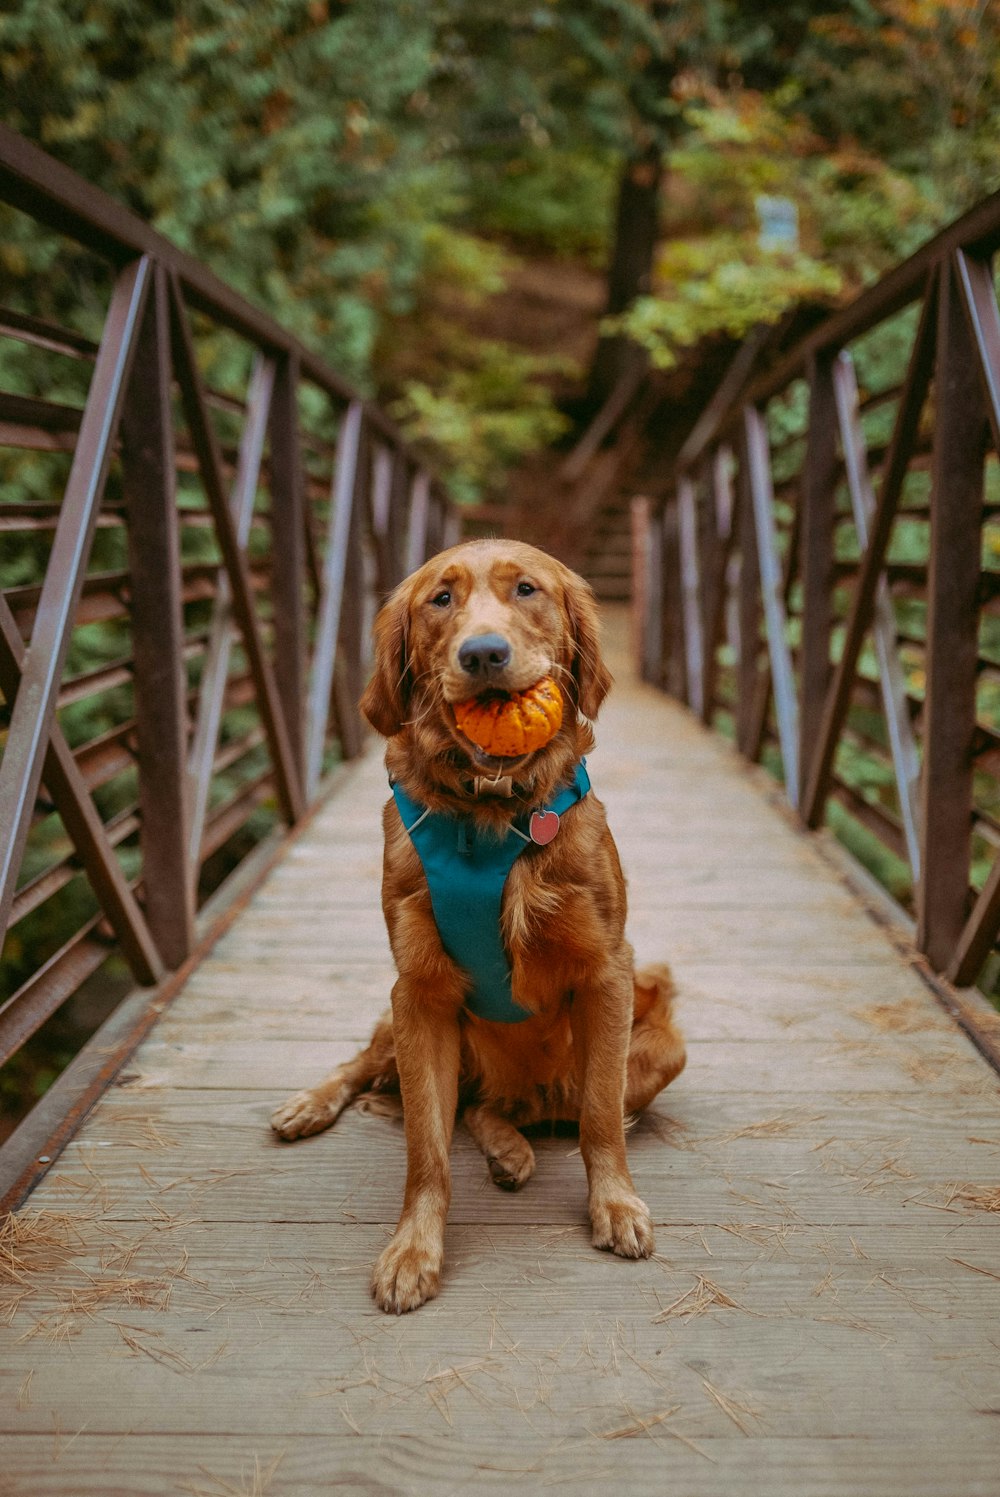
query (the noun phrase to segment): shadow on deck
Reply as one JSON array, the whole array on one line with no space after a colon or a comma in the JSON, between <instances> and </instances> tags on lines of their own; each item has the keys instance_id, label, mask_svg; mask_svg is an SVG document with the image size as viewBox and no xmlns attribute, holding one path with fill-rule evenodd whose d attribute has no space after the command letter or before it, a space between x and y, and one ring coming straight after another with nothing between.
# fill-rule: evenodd
<instances>
[{"instance_id":1,"label":"shadow on deck","mask_svg":"<svg viewBox=\"0 0 1000 1497\"><path fill-rule=\"evenodd\" d=\"M795 829L766 780L661 695L623 678L603 715L591 768L630 875L631 935L640 960L669 958L679 981L689 1068L631 1132L631 1165L658 1227L657 1257L636 1265L593 1252L588 1243L583 1169L572 1136L538 1141L538 1174L516 1197L496 1192L470 1139L456 1136L447 1266L441 1298L401 1321L381 1316L367 1296L368 1269L394 1222L402 1194L405 1149L399 1123L350 1111L330 1134L281 1147L266 1126L273 1104L354 1050L387 1000L392 972L378 901L383 770L374 748L341 785L188 984L13 1224L0 1269L10 1320L0 1336L1 1493L92 1494L538 1491L548 1486L696 1494L996 1494L1000 1452L1000 1248L1000 1084L915 973L904 944L873 922L817 842Z\"/></svg>"}]
</instances>

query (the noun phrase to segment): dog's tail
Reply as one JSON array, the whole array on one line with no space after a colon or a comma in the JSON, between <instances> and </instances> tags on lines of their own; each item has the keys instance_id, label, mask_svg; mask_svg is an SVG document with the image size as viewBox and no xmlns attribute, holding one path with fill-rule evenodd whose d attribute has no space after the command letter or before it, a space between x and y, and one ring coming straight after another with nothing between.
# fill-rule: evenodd
<instances>
[{"instance_id":1,"label":"dog's tail","mask_svg":"<svg viewBox=\"0 0 1000 1497\"><path fill-rule=\"evenodd\" d=\"M674 1016L675 985L669 966L661 963L644 966L634 973L634 1004L632 1042L630 1047L626 1111L633 1112L645 1107L652 1098L680 1074L686 1062L685 1042Z\"/></svg>"},{"instance_id":2,"label":"dog's tail","mask_svg":"<svg viewBox=\"0 0 1000 1497\"><path fill-rule=\"evenodd\" d=\"M676 987L671 970L666 963L646 964L634 972L635 998L635 1021L639 1021L655 1006L662 1006L668 1014L672 1012L673 1000L676 995Z\"/></svg>"}]
</instances>

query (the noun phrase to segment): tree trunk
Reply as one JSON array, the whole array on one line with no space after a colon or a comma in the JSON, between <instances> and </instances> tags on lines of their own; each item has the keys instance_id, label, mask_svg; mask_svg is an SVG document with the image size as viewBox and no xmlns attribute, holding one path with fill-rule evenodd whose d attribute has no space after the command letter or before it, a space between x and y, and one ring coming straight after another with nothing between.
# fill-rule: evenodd
<instances>
[{"instance_id":1,"label":"tree trunk","mask_svg":"<svg viewBox=\"0 0 1000 1497\"><path fill-rule=\"evenodd\" d=\"M611 261L609 267L606 315L615 315L625 310L637 297L649 292L659 225L659 194L663 171L660 144L651 144L642 153L631 156L624 164L619 186ZM645 360L645 354L638 346L622 335L600 337L589 377L588 400L595 408L603 404L621 378L630 371L634 361Z\"/></svg>"}]
</instances>

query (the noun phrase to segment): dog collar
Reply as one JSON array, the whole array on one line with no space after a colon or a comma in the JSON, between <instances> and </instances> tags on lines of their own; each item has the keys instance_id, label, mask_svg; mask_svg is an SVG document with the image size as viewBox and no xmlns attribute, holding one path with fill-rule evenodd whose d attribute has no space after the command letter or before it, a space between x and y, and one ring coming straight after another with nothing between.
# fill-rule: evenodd
<instances>
[{"instance_id":1,"label":"dog collar","mask_svg":"<svg viewBox=\"0 0 1000 1497\"><path fill-rule=\"evenodd\" d=\"M533 1016L513 1000L510 962L502 941L500 920L503 892L511 868L519 855L532 845L545 846L558 835L561 817L591 789L585 760L579 761L571 783L544 806L516 819L504 833L475 827L474 818L433 811L412 800L398 783L391 786L399 814L421 861L428 882L435 921L446 952L472 977L473 985L466 1002L467 1010L481 1018L500 1023L520 1022Z\"/></svg>"}]
</instances>

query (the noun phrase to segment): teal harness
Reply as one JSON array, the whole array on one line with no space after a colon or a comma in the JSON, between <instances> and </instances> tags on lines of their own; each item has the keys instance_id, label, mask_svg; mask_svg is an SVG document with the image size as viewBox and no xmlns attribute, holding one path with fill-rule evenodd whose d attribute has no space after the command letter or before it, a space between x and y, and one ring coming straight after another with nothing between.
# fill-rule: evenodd
<instances>
[{"instance_id":1,"label":"teal harness","mask_svg":"<svg viewBox=\"0 0 1000 1497\"><path fill-rule=\"evenodd\" d=\"M431 811L410 799L397 783L391 787L402 821L421 860L429 887L434 916L445 951L473 977L473 987L465 1003L469 1011L481 1018L500 1023L518 1023L532 1015L513 1000L510 963L502 941L500 922L502 898L507 877L518 856L531 844L545 845L558 832L558 818L587 794L591 785L583 760L576 767L573 783L540 811L533 812L525 830L515 823L502 835L477 830L472 819Z\"/></svg>"}]
</instances>

